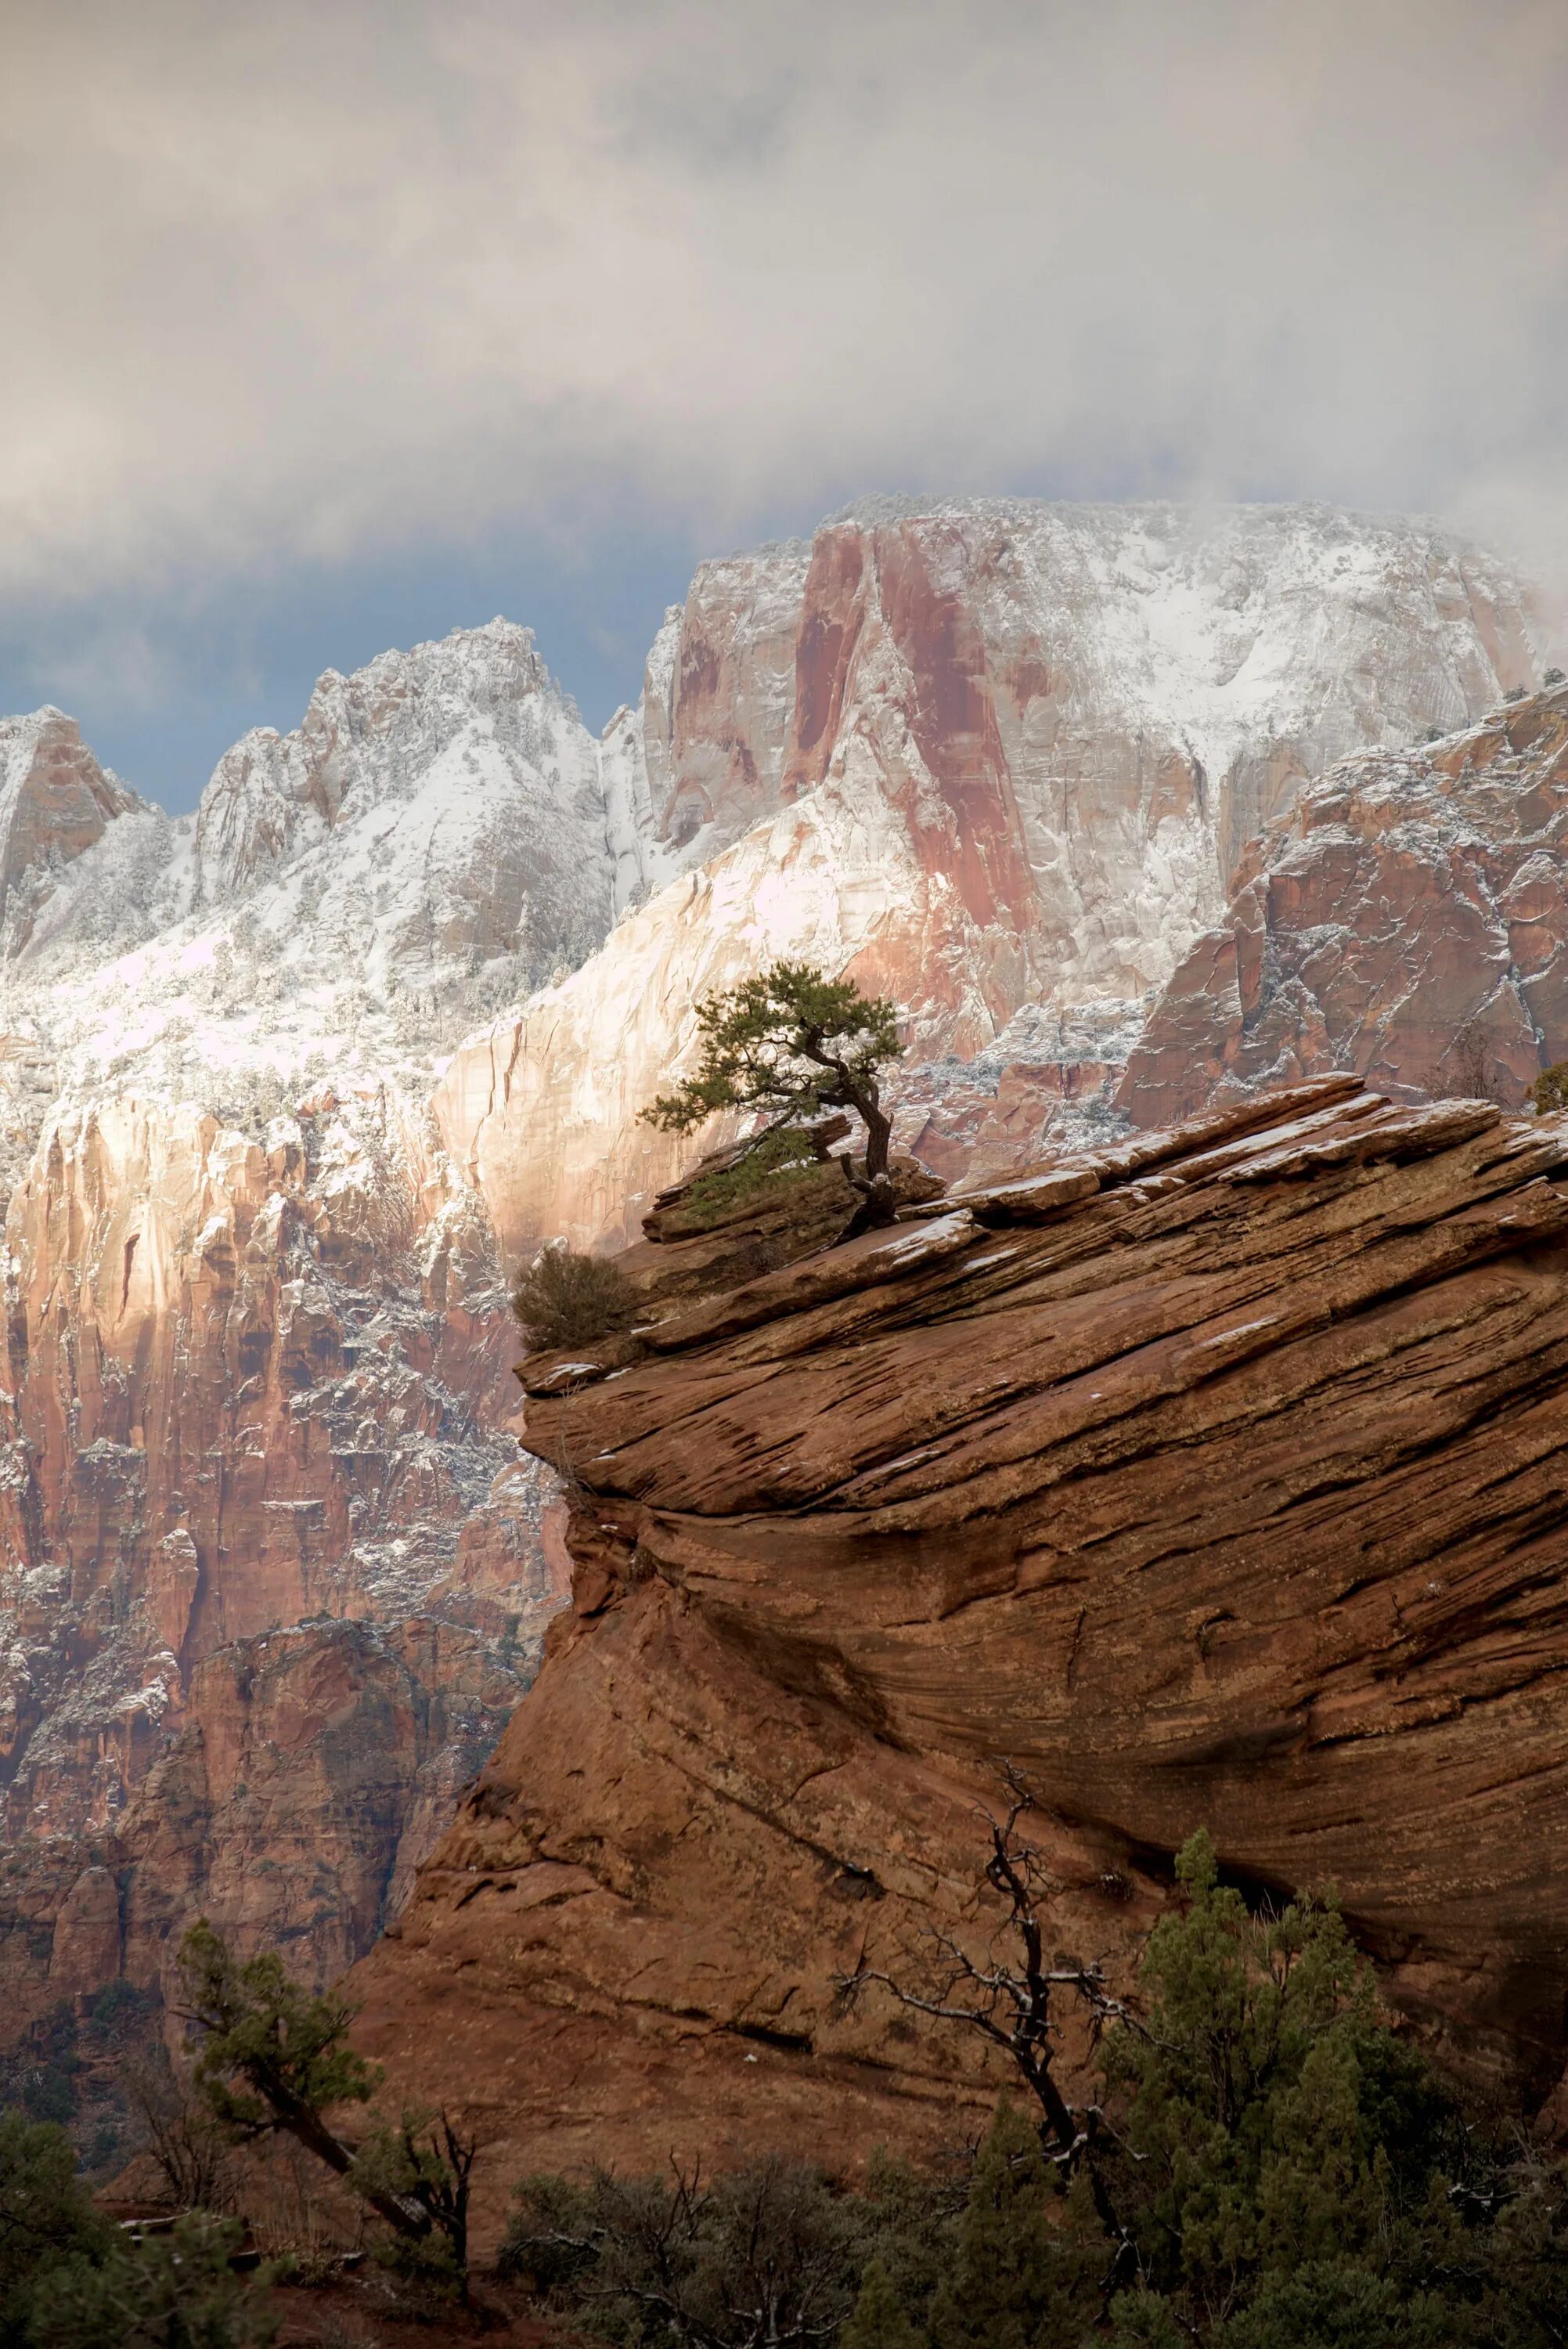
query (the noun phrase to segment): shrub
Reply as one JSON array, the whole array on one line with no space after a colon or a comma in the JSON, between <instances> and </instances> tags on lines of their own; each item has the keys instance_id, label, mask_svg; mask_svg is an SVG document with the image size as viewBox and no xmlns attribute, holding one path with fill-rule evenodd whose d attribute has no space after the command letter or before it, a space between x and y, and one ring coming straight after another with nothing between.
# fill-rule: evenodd
<instances>
[{"instance_id":1,"label":"shrub","mask_svg":"<svg viewBox=\"0 0 1568 2349\"><path fill-rule=\"evenodd\" d=\"M519 2207L502 2250L501 2272L528 2273L576 2329L614 2343L660 2342L676 2349L748 2349L763 2341L789 2349L830 2341L854 2304L862 2261L855 2202L833 2193L819 2171L774 2157L706 2186L696 2178L624 2179L599 2170L581 2188L545 2176L526 2180L517 2189Z\"/></svg>"},{"instance_id":2,"label":"shrub","mask_svg":"<svg viewBox=\"0 0 1568 2349\"><path fill-rule=\"evenodd\" d=\"M630 1326L639 1312L638 1296L613 1259L580 1254L562 1246L547 1247L520 1278L512 1293L511 1308L531 1351L588 1343Z\"/></svg>"},{"instance_id":3,"label":"shrub","mask_svg":"<svg viewBox=\"0 0 1568 2349\"><path fill-rule=\"evenodd\" d=\"M239 2224L194 2212L181 2219L168 2237L151 2239L134 2248L117 2240L96 2261L78 2256L53 2275L36 2296L29 2338L36 2349L261 2349L274 2338L275 2322L262 2301L233 2273L230 2262L242 2235Z\"/></svg>"},{"instance_id":4,"label":"shrub","mask_svg":"<svg viewBox=\"0 0 1568 2349\"><path fill-rule=\"evenodd\" d=\"M1510 705L1519 703L1526 698L1526 687L1520 685L1507 690L1502 697L1503 702Z\"/></svg>"},{"instance_id":5,"label":"shrub","mask_svg":"<svg viewBox=\"0 0 1568 2349\"><path fill-rule=\"evenodd\" d=\"M37 2285L76 2256L100 2257L110 2245L113 2231L95 2210L85 2189L77 2178L75 2152L63 2128L52 2122L34 2122L19 2110L0 2111L0 2343L4 2349L17 2349L28 2339L27 2311Z\"/></svg>"},{"instance_id":6,"label":"shrub","mask_svg":"<svg viewBox=\"0 0 1568 2349\"><path fill-rule=\"evenodd\" d=\"M1552 687L1561 685L1566 681L1563 670L1560 667L1553 666L1545 671L1542 682L1545 687Z\"/></svg>"},{"instance_id":7,"label":"shrub","mask_svg":"<svg viewBox=\"0 0 1568 2349\"><path fill-rule=\"evenodd\" d=\"M1538 1077L1532 1089L1532 1099L1537 1115L1553 1114L1568 1106L1568 1061L1553 1064Z\"/></svg>"}]
</instances>

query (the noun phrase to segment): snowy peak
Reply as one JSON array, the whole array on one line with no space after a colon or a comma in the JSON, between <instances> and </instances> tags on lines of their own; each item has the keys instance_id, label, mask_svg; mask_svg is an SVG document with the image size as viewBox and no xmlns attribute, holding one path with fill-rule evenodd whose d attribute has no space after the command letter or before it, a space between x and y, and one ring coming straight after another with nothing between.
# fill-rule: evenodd
<instances>
[{"instance_id":1,"label":"snowy peak","mask_svg":"<svg viewBox=\"0 0 1568 2349\"><path fill-rule=\"evenodd\" d=\"M498 617L485 626L381 656L347 678L329 669L318 679L299 730L282 737L271 729L253 729L221 760L202 797L195 825L198 897L211 904L232 900L315 842L385 801L410 797L429 768L464 737L491 739L506 762L563 783L569 797L597 773L590 737L535 650L532 631Z\"/></svg>"},{"instance_id":2,"label":"snowy peak","mask_svg":"<svg viewBox=\"0 0 1568 2349\"><path fill-rule=\"evenodd\" d=\"M537 655L531 632L501 619L378 658L351 676L323 675L296 730L254 730L221 759L194 818L171 819L103 781L102 795L125 810L116 823L79 822L66 867L57 848L43 866L50 883L26 927L14 926L2 1030L19 1030L50 1057L64 1092L78 1098L108 1085L167 1102L199 1100L252 1131L281 1102L318 1086L428 1088L435 1061L480 1019L574 968L603 941L617 905L641 888L647 823L639 719L624 714L611 740L597 743ZM19 730L36 721L15 721L15 768L29 771Z\"/></svg>"},{"instance_id":3,"label":"snowy peak","mask_svg":"<svg viewBox=\"0 0 1568 2349\"><path fill-rule=\"evenodd\" d=\"M26 715L0 719L0 920L5 957L15 955L31 935L39 909L52 893L59 871L92 846L116 818L140 809L142 803L82 745L77 722L51 705Z\"/></svg>"},{"instance_id":4,"label":"snowy peak","mask_svg":"<svg viewBox=\"0 0 1568 2349\"><path fill-rule=\"evenodd\" d=\"M1542 656L1530 600L1509 568L1429 521L1351 514L1315 503L1189 509L1162 502L1091 506L1023 500L921 501L866 499L822 526L810 547L795 543L700 568L673 637L648 668L647 766L661 835L673 843L701 824L716 847L819 779L855 717L853 672L866 615L874 604L900 646L962 616L974 643L972 690L1016 709L1023 735L1038 740L1047 765L1078 758L1086 727L1185 762L1208 792L1218 877L1298 781L1355 748L1468 723L1503 689L1532 682ZM953 663L934 645L923 658L926 730L951 733Z\"/></svg>"}]
</instances>

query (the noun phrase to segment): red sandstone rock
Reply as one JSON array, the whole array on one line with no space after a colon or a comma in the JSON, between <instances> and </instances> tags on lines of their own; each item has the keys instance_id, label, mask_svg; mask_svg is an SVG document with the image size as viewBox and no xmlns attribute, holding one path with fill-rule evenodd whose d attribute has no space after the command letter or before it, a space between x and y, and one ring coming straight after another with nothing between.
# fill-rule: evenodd
<instances>
[{"instance_id":1,"label":"red sandstone rock","mask_svg":"<svg viewBox=\"0 0 1568 2349\"><path fill-rule=\"evenodd\" d=\"M970 2049L874 1998L846 2013L834 1982L860 1959L909 1973L929 1921L981 1930L975 1803L1010 1756L1043 1802L1059 1893L1050 1928L1065 1948L1121 1966L1159 1897L1140 1869L1206 1821L1228 1866L1274 1887L1336 1885L1397 2000L1473 2064L1512 2063L1542 2093L1563 2064L1568 1861L1568 1118L1519 1123L1474 1101L1408 1108L1336 1077L1085 1156L1052 1203L1000 1188L929 1223L830 1252L701 1312L677 1304L654 1358L567 1396L529 1400L526 1442L543 1456L571 1448L577 1609L552 1631L544 1668L390 1936L355 1973L366 2044L410 2091L469 2103L497 2143L491 2176L592 2157L629 2165L788 2143L843 2157L959 2133L993 2089Z\"/></svg>"},{"instance_id":2,"label":"red sandstone rock","mask_svg":"<svg viewBox=\"0 0 1568 2349\"><path fill-rule=\"evenodd\" d=\"M690 1161L678 1141L639 1124L641 1109L695 1045L695 1003L780 955L812 959L900 1002L913 1061L979 1053L1026 1009L1070 1017L1116 1005L1133 1021L1222 910L1226 879L1251 837L1333 759L1367 744L1412 741L1429 720L1467 721L1535 665L1525 605L1499 568L1419 525L1364 523L1315 508L1229 508L1204 524L1169 507L1077 508L999 501L916 507L874 501L819 530L811 544L706 566L650 660L642 729L658 827L649 875L671 884L621 921L583 968L462 1044L435 1093L433 1110L448 1149L481 1191L505 1250L518 1255L557 1235L586 1247L634 1239L642 1212ZM938 1102L900 1138L944 1174L973 1143L997 1173L1040 1152L1063 1090L1088 1098L1099 1085L1065 1073L1096 1056L1072 1050L1019 1093L949 1124Z\"/></svg>"},{"instance_id":3,"label":"red sandstone rock","mask_svg":"<svg viewBox=\"0 0 1568 2349\"><path fill-rule=\"evenodd\" d=\"M120 1973L122 1941L119 1889L113 1875L102 1865L83 1868L62 1903L54 1921L47 1975L48 1992L52 1998L82 1999L105 1986Z\"/></svg>"},{"instance_id":4,"label":"red sandstone rock","mask_svg":"<svg viewBox=\"0 0 1568 2349\"><path fill-rule=\"evenodd\" d=\"M168 1990L181 1933L202 1913L244 1954L282 1943L297 1975L316 1984L338 1975L401 1907L418 1863L448 1825L458 1795L489 1752L523 1683L477 1632L425 1619L383 1628L323 1620L233 1644L194 1668L166 1741L150 1743L144 1776L97 1836L16 1838L0 1865L0 1981L8 2043L60 1999L83 2000L122 1972L139 1987Z\"/></svg>"}]
</instances>

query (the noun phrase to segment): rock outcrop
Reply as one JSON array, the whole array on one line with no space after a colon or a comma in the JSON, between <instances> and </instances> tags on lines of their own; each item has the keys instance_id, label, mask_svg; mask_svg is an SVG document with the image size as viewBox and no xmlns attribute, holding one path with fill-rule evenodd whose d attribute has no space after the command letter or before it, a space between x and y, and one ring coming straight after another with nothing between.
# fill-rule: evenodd
<instances>
[{"instance_id":1,"label":"rock outcrop","mask_svg":"<svg viewBox=\"0 0 1568 2349\"><path fill-rule=\"evenodd\" d=\"M964 2040L872 1992L847 2006L840 1983L862 1962L918 1979L927 1925L985 1933L977 1804L1006 1756L1035 1789L1054 1884L1053 1940L1116 1971L1156 1907L1171 1853L1202 1821L1230 1868L1271 1888L1335 1885L1398 2005L1471 2066L1509 2065L1542 2095L1563 2065L1568 1929L1568 1117L1520 1123L1475 1100L1403 1106L1340 1075L913 1209L900 1225L701 1298L675 1295L635 1361L587 1350L526 1364L528 1446L573 1464L574 1610L552 1630L543 1669L390 1935L356 1973L367 2044L410 2090L469 2103L498 2148L492 2175L594 2157L627 2165L790 2143L846 2158L960 2132L995 2086Z\"/></svg>"},{"instance_id":2,"label":"rock outcrop","mask_svg":"<svg viewBox=\"0 0 1568 2349\"><path fill-rule=\"evenodd\" d=\"M1268 827L1242 861L1223 922L1198 941L1166 988L1130 1059L1117 1098L1136 1124L1157 1125L1228 1092L1332 1068L1356 1070L1371 1082L1418 1096L1460 1091L1519 1106L1542 1069L1568 1058L1568 687L1562 684L1494 712L1479 727L1421 750L1360 755L1332 769Z\"/></svg>"}]
</instances>

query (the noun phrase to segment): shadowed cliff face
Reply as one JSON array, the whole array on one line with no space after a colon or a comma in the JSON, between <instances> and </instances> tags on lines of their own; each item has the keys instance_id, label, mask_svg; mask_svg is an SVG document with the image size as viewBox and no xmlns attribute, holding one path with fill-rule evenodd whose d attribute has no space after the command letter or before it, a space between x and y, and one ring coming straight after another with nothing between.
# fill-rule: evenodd
<instances>
[{"instance_id":1,"label":"shadowed cliff face","mask_svg":"<svg viewBox=\"0 0 1568 2349\"><path fill-rule=\"evenodd\" d=\"M637 1363L530 1362L527 1444L574 1466L575 1608L456 1826L423 1873L401 1927L359 1971L370 2044L426 2093L472 2095L520 2158L645 2159L792 2138L854 2156L880 2140L954 2131L984 2089L957 2048L870 2002L846 2015L833 1982L860 1958L909 1972L930 1920L978 1923L976 1804L1006 1755L1026 1774L1051 1823L1062 1946L1120 1963L1158 1895L1140 1872L1206 1822L1229 1866L1276 1888L1335 1884L1402 2002L1475 2064L1520 2065L1541 2094L1560 2068L1568 1941L1568 1120L1515 1122L1472 1100L1404 1108L1335 1077L918 1210L900 1226L668 1309Z\"/></svg>"},{"instance_id":2,"label":"shadowed cliff face","mask_svg":"<svg viewBox=\"0 0 1568 2349\"><path fill-rule=\"evenodd\" d=\"M1557 686L1451 740L1397 755L1371 753L1344 761L1303 793L1250 849L1234 881L1224 920L1197 942L1173 977L1132 1052L1117 1099L1137 1123L1155 1126L1229 1092L1330 1068L1354 1068L1371 1082L1418 1092L1466 1092L1519 1106L1541 1069L1568 1057L1568 687Z\"/></svg>"},{"instance_id":3,"label":"shadowed cliff face","mask_svg":"<svg viewBox=\"0 0 1568 2349\"><path fill-rule=\"evenodd\" d=\"M387 1628L325 1619L232 1644L194 1668L163 1722L142 1726L141 1774L94 1827L77 1836L19 1834L0 1860L0 1985L9 2043L62 2001L80 2008L121 1976L141 1990L171 1993L176 1953L185 1926L204 1913L241 1952L283 1946L297 1976L329 1982L366 1947L405 1899L416 1863L448 1823L457 1794L486 1755L527 1680L526 1669L508 1669L479 1633L426 1619Z\"/></svg>"}]
</instances>

